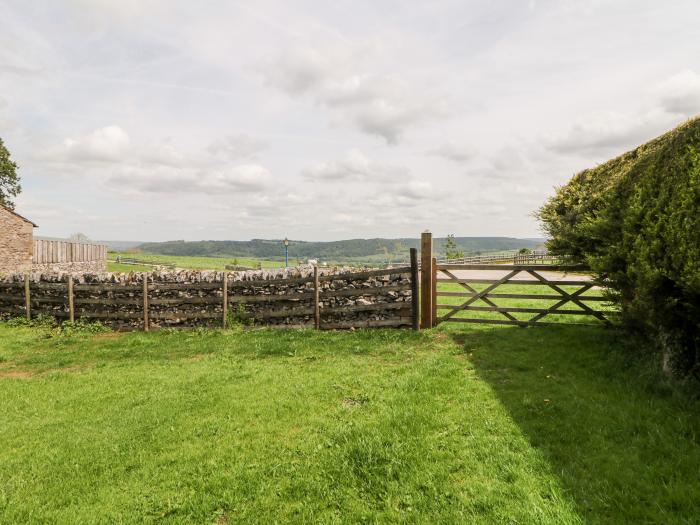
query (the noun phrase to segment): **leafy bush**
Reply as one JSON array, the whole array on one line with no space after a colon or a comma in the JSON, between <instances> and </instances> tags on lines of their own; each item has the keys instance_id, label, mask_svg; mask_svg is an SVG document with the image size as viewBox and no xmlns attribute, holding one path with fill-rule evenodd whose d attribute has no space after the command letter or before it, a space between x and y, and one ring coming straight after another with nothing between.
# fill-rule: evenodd
<instances>
[{"instance_id":1,"label":"leafy bush","mask_svg":"<svg viewBox=\"0 0 700 525\"><path fill-rule=\"evenodd\" d=\"M66 335L81 334L94 334L110 332L110 328L97 321L93 322L80 319L73 322L67 321L63 322L59 326L61 333Z\"/></svg>"},{"instance_id":2,"label":"leafy bush","mask_svg":"<svg viewBox=\"0 0 700 525\"><path fill-rule=\"evenodd\" d=\"M65 321L59 324L53 316L41 314L31 319L24 317L14 317L7 320L7 325L15 327L28 327L45 330L48 337L65 335L94 334L108 332L112 330L99 322L91 322L86 320L80 319L73 322Z\"/></svg>"},{"instance_id":3,"label":"leafy bush","mask_svg":"<svg viewBox=\"0 0 700 525\"><path fill-rule=\"evenodd\" d=\"M16 327L28 327L48 329L54 329L57 325L56 319L54 317L41 314L28 320L25 316L10 318L7 322L8 325Z\"/></svg>"},{"instance_id":4,"label":"leafy bush","mask_svg":"<svg viewBox=\"0 0 700 525\"><path fill-rule=\"evenodd\" d=\"M243 304L237 303L235 310L229 310L227 317L227 323L229 327L233 328L247 326L251 326L254 321L247 313Z\"/></svg>"},{"instance_id":5,"label":"leafy bush","mask_svg":"<svg viewBox=\"0 0 700 525\"><path fill-rule=\"evenodd\" d=\"M696 118L660 137L598 167L579 173L540 208L538 215L549 237L548 248L552 253L572 255L578 261L588 263L599 275L608 277L614 297L621 307L621 318L624 325L651 338L663 351L666 367L700 376L700 118Z\"/></svg>"},{"instance_id":6,"label":"leafy bush","mask_svg":"<svg viewBox=\"0 0 700 525\"><path fill-rule=\"evenodd\" d=\"M445 243L444 247L445 255L446 259L462 259L465 255L464 250L460 250L455 240L454 234L448 234Z\"/></svg>"}]
</instances>

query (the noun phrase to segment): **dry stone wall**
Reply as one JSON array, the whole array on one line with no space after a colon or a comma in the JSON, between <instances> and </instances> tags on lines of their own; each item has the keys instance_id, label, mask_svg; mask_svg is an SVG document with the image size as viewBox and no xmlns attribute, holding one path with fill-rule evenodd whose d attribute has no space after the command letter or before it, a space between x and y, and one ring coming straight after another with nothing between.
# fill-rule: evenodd
<instances>
[{"instance_id":1,"label":"dry stone wall","mask_svg":"<svg viewBox=\"0 0 700 525\"><path fill-rule=\"evenodd\" d=\"M106 272L107 266L106 260L96 260L94 261L72 262L42 263L33 263L31 266L31 272L42 274L59 273L71 273L75 274L96 273L101 273Z\"/></svg>"},{"instance_id":2,"label":"dry stone wall","mask_svg":"<svg viewBox=\"0 0 700 525\"><path fill-rule=\"evenodd\" d=\"M383 326L411 326L413 301L410 268L362 271L343 269L319 269L317 291L313 266L293 269L248 271L243 272L187 271L161 271L149 273L109 273L73 275L62 273L43 274L34 273L29 276L31 315L46 314L62 319L69 318L68 279L73 279L74 318L100 321L116 329L144 329L144 277L148 284L147 302L149 328L215 326L222 326L224 319L224 278L226 282L228 321L267 326L315 327L316 295L320 314L320 329ZM0 282L0 314L7 316L25 315L24 276L13 275Z\"/></svg>"}]
</instances>

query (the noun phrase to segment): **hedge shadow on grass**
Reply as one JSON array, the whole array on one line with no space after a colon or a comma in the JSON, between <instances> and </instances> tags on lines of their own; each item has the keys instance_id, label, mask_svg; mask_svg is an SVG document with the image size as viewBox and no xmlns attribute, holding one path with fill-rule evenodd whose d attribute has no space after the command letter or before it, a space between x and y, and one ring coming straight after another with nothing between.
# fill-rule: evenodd
<instances>
[{"instance_id":1,"label":"hedge shadow on grass","mask_svg":"<svg viewBox=\"0 0 700 525\"><path fill-rule=\"evenodd\" d=\"M546 459L576 503L581 516L589 522L670 523L694 523L697 518L697 502L700 496L700 406L689 402L671 389L660 389L644 378L644 368L624 355L622 342L614 331L596 328L568 327L515 328L517 327L448 331L475 366L478 375L488 383L530 442Z\"/></svg>"}]
</instances>

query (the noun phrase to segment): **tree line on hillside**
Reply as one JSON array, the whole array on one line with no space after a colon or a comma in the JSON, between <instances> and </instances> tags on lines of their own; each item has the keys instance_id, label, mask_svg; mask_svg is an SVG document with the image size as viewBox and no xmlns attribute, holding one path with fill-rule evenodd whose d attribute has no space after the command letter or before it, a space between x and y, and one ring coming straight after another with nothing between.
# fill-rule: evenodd
<instances>
[{"instance_id":1,"label":"tree line on hillside","mask_svg":"<svg viewBox=\"0 0 700 525\"><path fill-rule=\"evenodd\" d=\"M407 258L409 248L420 248L420 239L404 238L395 239L376 238L372 239L357 239L323 242L290 241L289 256L301 258L316 258L328 260L382 256L399 260ZM206 256L268 258L278 258L283 256L284 252L281 240L272 240L254 239L249 241L172 241L142 244L137 248L148 253L177 256ZM502 237L456 237L452 235L448 238L434 239L434 252L442 256L447 252L471 255L487 252L525 248L535 248L542 245L542 241L534 239L521 239Z\"/></svg>"}]
</instances>

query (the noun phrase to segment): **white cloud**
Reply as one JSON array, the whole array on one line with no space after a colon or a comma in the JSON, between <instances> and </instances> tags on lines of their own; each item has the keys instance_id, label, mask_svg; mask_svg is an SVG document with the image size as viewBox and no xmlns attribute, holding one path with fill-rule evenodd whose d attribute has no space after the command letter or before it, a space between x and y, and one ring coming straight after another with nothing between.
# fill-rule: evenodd
<instances>
[{"instance_id":1,"label":"white cloud","mask_svg":"<svg viewBox=\"0 0 700 525\"><path fill-rule=\"evenodd\" d=\"M424 85L414 86L397 76L372 72L371 57L377 53L376 44L361 42L354 46L298 47L285 51L275 59L267 61L257 68L261 72L266 83L293 96L308 95L320 106L330 109L338 120L348 122L364 133L384 138L388 144L397 144L403 133L409 128L448 115L446 99L427 92L433 91Z\"/></svg>"},{"instance_id":2,"label":"white cloud","mask_svg":"<svg viewBox=\"0 0 700 525\"><path fill-rule=\"evenodd\" d=\"M464 164L469 162L475 158L477 154L476 150L472 145L460 144L454 141L449 141L437 147L427 151L429 155L441 157L459 164Z\"/></svg>"},{"instance_id":3,"label":"white cloud","mask_svg":"<svg viewBox=\"0 0 700 525\"><path fill-rule=\"evenodd\" d=\"M96 162L114 162L123 161L131 143L129 135L120 126L110 125L93 131L77 138L66 138L61 147L39 155L44 159L59 162L69 163Z\"/></svg>"},{"instance_id":4,"label":"white cloud","mask_svg":"<svg viewBox=\"0 0 700 525\"><path fill-rule=\"evenodd\" d=\"M619 153L645 142L678 124L678 115L690 117L700 113L700 75L689 68L666 79L650 90L653 98L647 110L640 112L610 112L591 114L575 123L565 132L556 136L550 135L544 139L546 146L556 153L565 154L573 153L600 156Z\"/></svg>"},{"instance_id":5,"label":"white cloud","mask_svg":"<svg viewBox=\"0 0 700 525\"><path fill-rule=\"evenodd\" d=\"M396 192L399 196L414 200L422 200L430 198L433 196L434 189L432 184L427 181L421 181L411 180L396 185Z\"/></svg>"},{"instance_id":6,"label":"white cloud","mask_svg":"<svg viewBox=\"0 0 700 525\"><path fill-rule=\"evenodd\" d=\"M125 130L118 126L106 126L77 138L66 138L60 147L52 148L37 156L37 160L52 165L58 165L61 173L78 177L89 174L92 182L104 181L109 188L125 194L152 193L183 193L227 196L233 193L248 193L264 191L272 185L272 176L266 168L256 163L239 163L231 165L232 158L249 156L263 146L263 142L246 136L230 137L214 141L206 150L198 152L187 151L168 141L153 144L143 143L136 145Z\"/></svg>"},{"instance_id":7,"label":"white cloud","mask_svg":"<svg viewBox=\"0 0 700 525\"><path fill-rule=\"evenodd\" d=\"M690 69L687 69L675 75L674 75L660 85L657 91L662 106L667 112L688 116L700 114L700 74Z\"/></svg>"},{"instance_id":8,"label":"white cloud","mask_svg":"<svg viewBox=\"0 0 700 525\"><path fill-rule=\"evenodd\" d=\"M311 92L317 89L322 88L334 78L348 72L344 67L352 57L343 56L336 50L328 50L324 53L314 48L308 47L295 47L287 50L275 58L264 63L259 68L267 84L293 95L304 94Z\"/></svg>"},{"instance_id":9,"label":"white cloud","mask_svg":"<svg viewBox=\"0 0 700 525\"><path fill-rule=\"evenodd\" d=\"M562 154L579 154L599 156L621 153L651 139L671 127L677 122L677 118L659 109L655 109L642 114L629 114L613 112L592 115L577 122L561 135L545 137L545 145L555 152Z\"/></svg>"},{"instance_id":10,"label":"white cloud","mask_svg":"<svg viewBox=\"0 0 700 525\"><path fill-rule=\"evenodd\" d=\"M403 167L383 164L371 160L358 150L350 150L343 159L315 163L303 169L302 174L306 179L326 182L356 180L379 180L407 174L407 170Z\"/></svg>"},{"instance_id":11,"label":"white cloud","mask_svg":"<svg viewBox=\"0 0 700 525\"><path fill-rule=\"evenodd\" d=\"M207 149L212 154L222 156L232 160L250 159L268 147L267 141L244 134L239 135L232 135L218 139L211 143Z\"/></svg>"},{"instance_id":12,"label":"white cloud","mask_svg":"<svg viewBox=\"0 0 700 525\"><path fill-rule=\"evenodd\" d=\"M107 183L112 188L130 193L189 193L219 195L224 197L237 194L246 194L265 191L272 185L272 177L269 171L260 165L250 164L245 164L218 171L210 171L191 169L173 168L162 166L154 168L136 167L128 167L118 170L108 178Z\"/></svg>"}]
</instances>

